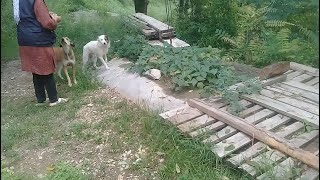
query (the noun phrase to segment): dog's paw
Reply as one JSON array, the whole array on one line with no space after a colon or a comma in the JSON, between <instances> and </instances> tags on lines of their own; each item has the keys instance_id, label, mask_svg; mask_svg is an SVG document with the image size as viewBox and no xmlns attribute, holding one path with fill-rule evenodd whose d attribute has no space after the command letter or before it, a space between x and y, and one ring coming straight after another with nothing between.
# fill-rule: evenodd
<instances>
[{"instance_id":1,"label":"dog's paw","mask_svg":"<svg viewBox=\"0 0 320 180\"><path fill-rule=\"evenodd\" d=\"M71 87L72 87L72 83L68 83L68 86Z\"/></svg>"},{"instance_id":2,"label":"dog's paw","mask_svg":"<svg viewBox=\"0 0 320 180\"><path fill-rule=\"evenodd\" d=\"M107 67L106 66L106 70L109 70L111 68Z\"/></svg>"}]
</instances>

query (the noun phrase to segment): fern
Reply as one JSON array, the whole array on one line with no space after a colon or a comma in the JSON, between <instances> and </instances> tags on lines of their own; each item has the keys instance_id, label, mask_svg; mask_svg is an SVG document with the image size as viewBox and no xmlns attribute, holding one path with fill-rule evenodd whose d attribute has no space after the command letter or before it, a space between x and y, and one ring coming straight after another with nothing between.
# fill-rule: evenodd
<instances>
[{"instance_id":1,"label":"fern","mask_svg":"<svg viewBox=\"0 0 320 180\"><path fill-rule=\"evenodd\" d=\"M266 27L284 27L288 25L290 26L294 26L294 24L284 21L276 20L267 20L265 23Z\"/></svg>"}]
</instances>

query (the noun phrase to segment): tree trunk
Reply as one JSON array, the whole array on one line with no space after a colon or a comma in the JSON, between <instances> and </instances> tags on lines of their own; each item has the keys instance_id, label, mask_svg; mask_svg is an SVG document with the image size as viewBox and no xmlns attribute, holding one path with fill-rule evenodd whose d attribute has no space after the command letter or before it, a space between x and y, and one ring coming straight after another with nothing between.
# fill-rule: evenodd
<instances>
[{"instance_id":1,"label":"tree trunk","mask_svg":"<svg viewBox=\"0 0 320 180\"><path fill-rule=\"evenodd\" d=\"M147 14L147 7L149 3L149 0L134 0L135 10L136 13L142 13Z\"/></svg>"}]
</instances>

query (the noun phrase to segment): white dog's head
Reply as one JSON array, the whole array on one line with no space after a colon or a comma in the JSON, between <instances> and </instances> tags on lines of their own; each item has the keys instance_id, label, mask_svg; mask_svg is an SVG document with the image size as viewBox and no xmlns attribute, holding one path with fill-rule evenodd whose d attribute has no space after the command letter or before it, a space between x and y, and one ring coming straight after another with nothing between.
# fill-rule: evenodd
<instances>
[{"instance_id":1,"label":"white dog's head","mask_svg":"<svg viewBox=\"0 0 320 180\"><path fill-rule=\"evenodd\" d=\"M108 35L100 35L97 40L99 42L104 45L108 45L110 42L109 43L109 39Z\"/></svg>"}]
</instances>

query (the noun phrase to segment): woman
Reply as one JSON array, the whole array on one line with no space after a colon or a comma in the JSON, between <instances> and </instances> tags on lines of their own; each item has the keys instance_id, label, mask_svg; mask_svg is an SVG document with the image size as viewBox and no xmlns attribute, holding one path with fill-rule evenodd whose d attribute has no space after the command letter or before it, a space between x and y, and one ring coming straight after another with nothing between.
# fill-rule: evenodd
<instances>
[{"instance_id":1,"label":"woman","mask_svg":"<svg viewBox=\"0 0 320 180\"><path fill-rule=\"evenodd\" d=\"M31 72L33 76L33 82L37 101L37 105L46 105L46 91L49 99L49 106L53 106L68 100L63 98L58 98L57 94L56 85L53 74L55 71L55 67L53 45L56 40L56 35L54 31L57 27L57 24L61 21L61 17L53 13L49 12L44 0L13 0L14 14L14 18L17 25L17 36L19 47L19 52L23 71Z\"/></svg>"}]
</instances>

